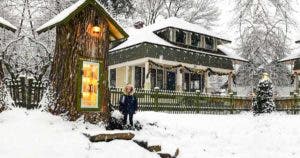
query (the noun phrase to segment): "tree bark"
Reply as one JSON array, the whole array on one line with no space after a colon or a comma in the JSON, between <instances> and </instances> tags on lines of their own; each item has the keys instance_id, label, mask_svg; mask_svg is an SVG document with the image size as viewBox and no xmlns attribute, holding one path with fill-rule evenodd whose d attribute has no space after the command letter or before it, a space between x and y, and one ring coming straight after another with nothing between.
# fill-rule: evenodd
<instances>
[{"instance_id":1,"label":"tree bark","mask_svg":"<svg viewBox=\"0 0 300 158\"><path fill-rule=\"evenodd\" d=\"M108 142L114 140L131 140L135 135L132 133L117 133L113 134L101 134L89 137L89 140L92 142Z\"/></svg>"}]
</instances>

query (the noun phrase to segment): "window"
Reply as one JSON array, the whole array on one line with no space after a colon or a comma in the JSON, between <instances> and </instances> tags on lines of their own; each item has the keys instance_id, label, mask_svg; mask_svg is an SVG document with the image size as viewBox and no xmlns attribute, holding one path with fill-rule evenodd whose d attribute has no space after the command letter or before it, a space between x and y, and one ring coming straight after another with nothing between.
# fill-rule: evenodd
<instances>
[{"instance_id":1,"label":"window","mask_svg":"<svg viewBox=\"0 0 300 158\"><path fill-rule=\"evenodd\" d=\"M156 69L151 69L151 88L154 89L154 86L155 88L157 83L156 76L157 78L156 74L157 76Z\"/></svg>"},{"instance_id":2,"label":"window","mask_svg":"<svg viewBox=\"0 0 300 158\"><path fill-rule=\"evenodd\" d=\"M168 30L164 30L159 32L158 31L157 35L162 38L166 40L170 40L169 39L170 34Z\"/></svg>"},{"instance_id":3,"label":"window","mask_svg":"<svg viewBox=\"0 0 300 158\"><path fill-rule=\"evenodd\" d=\"M203 75L197 74L191 74L191 91L195 91L198 90L203 91L204 84L203 79Z\"/></svg>"},{"instance_id":4,"label":"window","mask_svg":"<svg viewBox=\"0 0 300 158\"><path fill-rule=\"evenodd\" d=\"M176 76L175 72L169 72L171 71L167 72L167 90L175 90L176 88Z\"/></svg>"},{"instance_id":5,"label":"window","mask_svg":"<svg viewBox=\"0 0 300 158\"><path fill-rule=\"evenodd\" d=\"M201 40L201 36L198 34L193 33L191 36L191 45L197 47L201 46L200 45Z\"/></svg>"},{"instance_id":6,"label":"window","mask_svg":"<svg viewBox=\"0 0 300 158\"><path fill-rule=\"evenodd\" d=\"M185 73L184 76L184 90L186 91L190 91L190 74L189 73Z\"/></svg>"},{"instance_id":7,"label":"window","mask_svg":"<svg viewBox=\"0 0 300 158\"><path fill-rule=\"evenodd\" d=\"M186 33L185 32L181 30L177 30L176 33L176 42L179 43L185 44L186 38Z\"/></svg>"},{"instance_id":8,"label":"window","mask_svg":"<svg viewBox=\"0 0 300 158\"><path fill-rule=\"evenodd\" d=\"M135 88L143 88L144 86L144 78L145 74L144 76L145 69L140 67L135 67Z\"/></svg>"},{"instance_id":9,"label":"window","mask_svg":"<svg viewBox=\"0 0 300 158\"><path fill-rule=\"evenodd\" d=\"M151 88L154 89L156 87L160 87L158 88L163 89L163 70L157 69L151 69Z\"/></svg>"},{"instance_id":10,"label":"window","mask_svg":"<svg viewBox=\"0 0 300 158\"><path fill-rule=\"evenodd\" d=\"M80 89L78 94L79 96L79 107L81 110L98 109L100 108L100 102L101 104L100 97L99 87L100 88L99 82L100 84L100 63L91 61L87 61L81 60L80 63L80 69L82 73L79 73L79 79Z\"/></svg>"},{"instance_id":11,"label":"window","mask_svg":"<svg viewBox=\"0 0 300 158\"><path fill-rule=\"evenodd\" d=\"M214 39L210 37L205 37L205 48L208 49L213 49L214 47Z\"/></svg>"},{"instance_id":12,"label":"window","mask_svg":"<svg viewBox=\"0 0 300 158\"><path fill-rule=\"evenodd\" d=\"M157 82L156 87L160 87L158 88L163 89L163 70L159 69L157 69Z\"/></svg>"},{"instance_id":13,"label":"window","mask_svg":"<svg viewBox=\"0 0 300 158\"><path fill-rule=\"evenodd\" d=\"M222 45L223 43L221 39L217 39L219 40L216 40L216 45L219 46L217 45Z\"/></svg>"},{"instance_id":14,"label":"window","mask_svg":"<svg viewBox=\"0 0 300 158\"><path fill-rule=\"evenodd\" d=\"M111 88L116 87L116 69L111 69L110 72L110 87L113 87Z\"/></svg>"}]
</instances>

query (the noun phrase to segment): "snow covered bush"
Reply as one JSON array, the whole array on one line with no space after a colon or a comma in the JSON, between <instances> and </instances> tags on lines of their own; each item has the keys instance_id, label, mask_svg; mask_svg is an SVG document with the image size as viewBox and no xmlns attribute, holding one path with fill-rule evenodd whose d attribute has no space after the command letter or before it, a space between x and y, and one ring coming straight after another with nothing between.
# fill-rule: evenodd
<instances>
[{"instance_id":1,"label":"snow covered bush","mask_svg":"<svg viewBox=\"0 0 300 158\"><path fill-rule=\"evenodd\" d=\"M264 113L270 113L275 110L275 104L273 100L273 88L271 80L269 78L267 73L264 73L263 75L263 79L260 80L257 89L258 87L256 97L253 103L253 109L255 114Z\"/></svg>"},{"instance_id":2,"label":"snow covered bush","mask_svg":"<svg viewBox=\"0 0 300 158\"><path fill-rule=\"evenodd\" d=\"M7 90L4 84L0 82L0 114L3 111L10 109L13 107L13 103L14 103Z\"/></svg>"}]
</instances>

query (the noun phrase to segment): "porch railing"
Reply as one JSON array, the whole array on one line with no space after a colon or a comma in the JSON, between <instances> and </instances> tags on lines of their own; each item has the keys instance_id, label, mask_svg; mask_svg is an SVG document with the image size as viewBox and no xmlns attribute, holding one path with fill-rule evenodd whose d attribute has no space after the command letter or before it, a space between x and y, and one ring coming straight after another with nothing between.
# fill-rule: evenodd
<instances>
[{"instance_id":1,"label":"porch railing","mask_svg":"<svg viewBox=\"0 0 300 158\"><path fill-rule=\"evenodd\" d=\"M190 113L213 114L235 114L239 113L243 111L251 111L252 107L252 97L242 97L230 95L231 96L214 95L210 95L202 94L195 92L182 92L159 90L144 90L136 89L135 94L138 100L139 104L139 111L154 111L174 113ZM277 111L285 111L290 114L298 114L300 109L300 98L296 97L288 97L284 98L276 98L275 101ZM111 96L111 104L115 107L113 108L118 108L119 104L119 99L122 94L122 89L116 88L110 90Z\"/></svg>"}]
</instances>

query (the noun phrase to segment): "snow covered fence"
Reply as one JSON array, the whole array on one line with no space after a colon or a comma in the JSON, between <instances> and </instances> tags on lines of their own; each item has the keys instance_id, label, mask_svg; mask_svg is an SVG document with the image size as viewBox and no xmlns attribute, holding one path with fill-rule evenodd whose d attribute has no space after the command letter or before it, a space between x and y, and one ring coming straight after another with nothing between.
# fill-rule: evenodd
<instances>
[{"instance_id":1,"label":"snow covered fence","mask_svg":"<svg viewBox=\"0 0 300 158\"><path fill-rule=\"evenodd\" d=\"M232 114L239 113L242 111L247 111L251 110L252 99L245 97L229 96L215 95L211 95L203 94L195 92L183 92L163 90L145 90L137 89L135 94L138 99L139 105L139 111L154 111L174 113L193 113L216 114ZM122 89L115 88L110 90L111 96L110 100L112 105L118 109L119 99L122 94Z\"/></svg>"},{"instance_id":2,"label":"snow covered fence","mask_svg":"<svg viewBox=\"0 0 300 158\"><path fill-rule=\"evenodd\" d=\"M203 94L195 92L183 92L164 90L147 90L137 89L135 94L138 99L140 111L153 111L173 113L191 113L214 114L237 114L243 111L252 111L252 104L253 98L249 97L232 96ZM290 114L298 114L300 110L300 97L294 96L286 97L274 98L274 103L275 101L277 111L284 111ZM110 90L111 95L110 100L114 108L118 109L119 103L119 99L122 94L122 89L118 88L114 88Z\"/></svg>"},{"instance_id":3,"label":"snow covered fence","mask_svg":"<svg viewBox=\"0 0 300 158\"><path fill-rule=\"evenodd\" d=\"M27 78L22 76L15 80L5 80L5 82L4 82L8 89L12 99L13 99L16 106L23 107L30 109L37 108L39 104L48 85L48 83L44 82L38 82L34 79L32 78Z\"/></svg>"}]
</instances>

